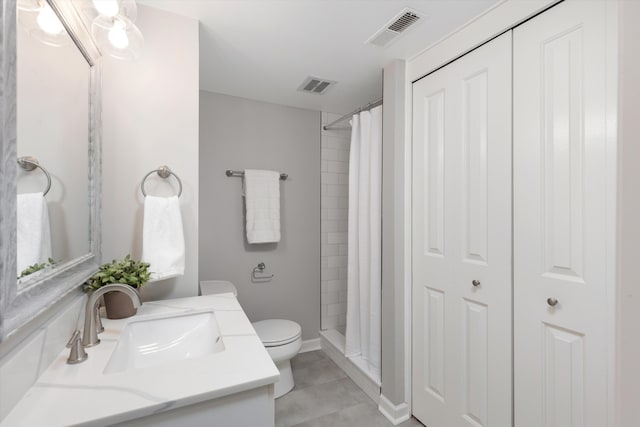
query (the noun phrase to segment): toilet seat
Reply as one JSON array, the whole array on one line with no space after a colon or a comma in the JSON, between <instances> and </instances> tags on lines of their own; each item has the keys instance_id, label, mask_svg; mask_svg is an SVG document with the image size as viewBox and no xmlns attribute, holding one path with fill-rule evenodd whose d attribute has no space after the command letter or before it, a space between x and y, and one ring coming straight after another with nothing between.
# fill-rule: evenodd
<instances>
[{"instance_id":1,"label":"toilet seat","mask_svg":"<svg viewBox=\"0 0 640 427\"><path fill-rule=\"evenodd\" d=\"M300 338L301 334L301 329L300 325L293 321L282 319L269 319L253 323L253 326L265 347L273 347L282 346L293 342Z\"/></svg>"}]
</instances>

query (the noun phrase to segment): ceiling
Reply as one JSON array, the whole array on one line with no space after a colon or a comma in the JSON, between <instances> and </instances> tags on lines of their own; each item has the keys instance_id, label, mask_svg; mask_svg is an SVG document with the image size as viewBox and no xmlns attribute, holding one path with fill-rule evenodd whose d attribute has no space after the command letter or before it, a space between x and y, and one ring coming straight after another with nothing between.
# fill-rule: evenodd
<instances>
[{"instance_id":1,"label":"ceiling","mask_svg":"<svg viewBox=\"0 0 640 427\"><path fill-rule=\"evenodd\" d=\"M139 3L200 20L200 89L208 91L296 107L339 113L346 113L382 96L382 68L395 58L408 59L492 6L498 0L147 0L138 0ZM386 48L378 48L364 42L399 13L407 6L423 14L423 18L404 32L395 42ZM339 82L322 96L296 91L309 75Z\"/></svg>"}]
</instances>

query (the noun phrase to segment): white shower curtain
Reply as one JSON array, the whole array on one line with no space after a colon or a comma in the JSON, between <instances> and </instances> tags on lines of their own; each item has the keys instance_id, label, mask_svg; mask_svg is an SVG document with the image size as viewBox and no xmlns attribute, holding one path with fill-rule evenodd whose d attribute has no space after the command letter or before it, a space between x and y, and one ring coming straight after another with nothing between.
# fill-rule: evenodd
<instances>
[{"instance_id":1,"label":"white shower curtain","mask_svg":"<svg viewBox=\"0 0 640 427\"><path fill-rule=\"evenodd\" d=\"M381 341L381 219L382 129L382 105L353 116L349 168L349 209L348 232L348 292L345 354L378 381L380 377Z\"/></svg>"}]
</instances>

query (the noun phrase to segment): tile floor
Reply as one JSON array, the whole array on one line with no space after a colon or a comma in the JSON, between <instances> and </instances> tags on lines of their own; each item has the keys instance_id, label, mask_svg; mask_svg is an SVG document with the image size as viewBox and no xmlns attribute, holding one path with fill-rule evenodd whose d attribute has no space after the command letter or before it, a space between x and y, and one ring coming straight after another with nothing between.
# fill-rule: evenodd
<instances>
[{"instance_id":1,"label":"tile floor","mask_svg":"<svg viewBox=\"0 0 640 427\"><path fill-rule=\"evenodd\" d=\"M276 400L276 410L275 423L276 427L338 427L342 426L357 427L388 427L392 425L378 410L373 401L336 365L321 351L314 351L299 354L292 361L292 367L295 384L294 389L286 395ZM423 427L418 421L412 418L400 425L404 427Z\"/></svg>"}]
</instances>

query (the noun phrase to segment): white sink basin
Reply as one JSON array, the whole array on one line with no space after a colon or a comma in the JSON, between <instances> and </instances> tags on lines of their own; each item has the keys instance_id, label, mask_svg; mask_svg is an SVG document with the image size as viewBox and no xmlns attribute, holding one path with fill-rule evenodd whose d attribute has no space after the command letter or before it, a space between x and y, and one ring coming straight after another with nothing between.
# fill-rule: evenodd
<instances>
[{"instance_id":1,"label":"white sink basin","mask_svg":"<svg viewBox=\"0 0 640 427\"><path fill-rule=\"evenodd\" d=\"M223 351L225 348L215 316L212 311L193 313L184 313L137 320L133 320L126 325L110 358L103 373L107 374L160 365L169 362L198 358L209 354Z\"/></svg>"}]
</instances>

